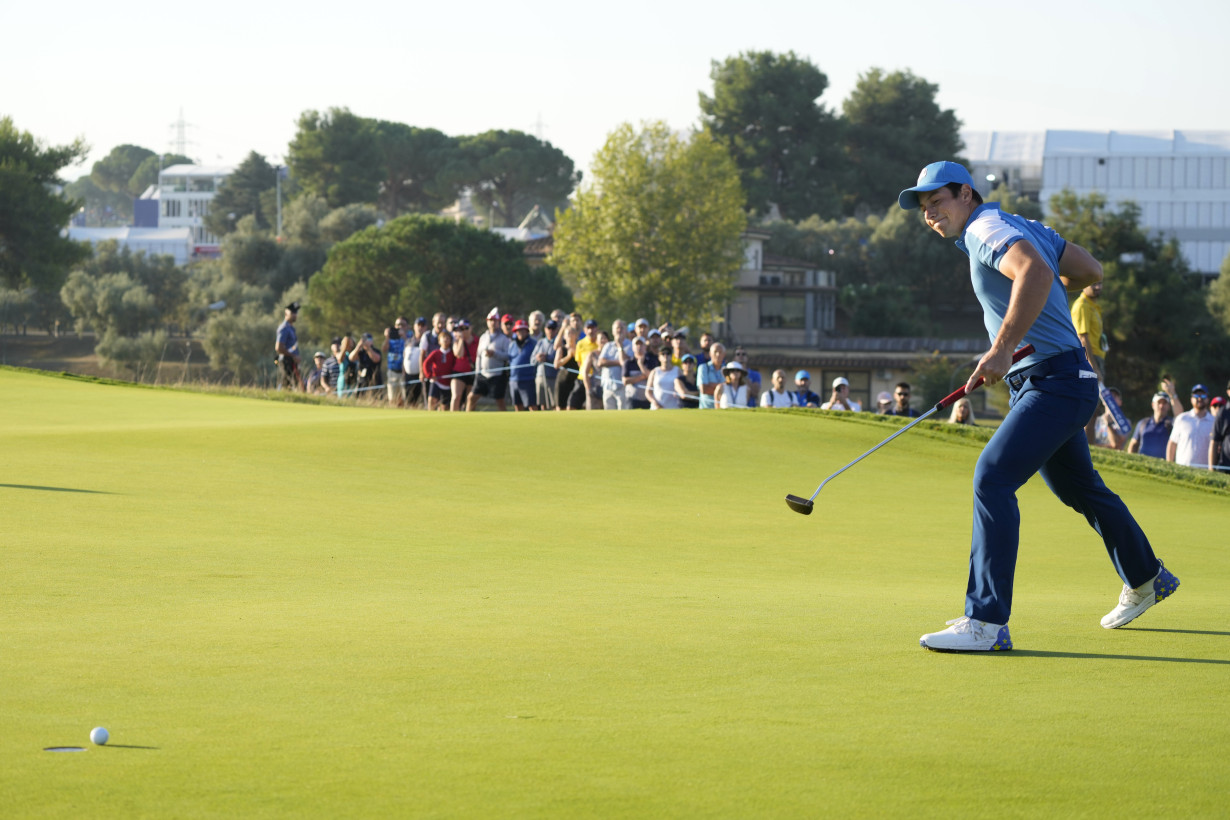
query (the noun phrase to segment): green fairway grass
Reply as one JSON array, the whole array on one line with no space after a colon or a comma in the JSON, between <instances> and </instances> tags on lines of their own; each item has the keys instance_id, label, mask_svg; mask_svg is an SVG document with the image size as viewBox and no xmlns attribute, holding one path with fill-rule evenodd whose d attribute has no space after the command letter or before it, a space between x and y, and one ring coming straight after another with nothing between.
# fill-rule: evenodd
<instances>
[{"instance_id":1,"label":"green fairway grass","mask_svg":"<svg viewBox=\"0 0 1230 820\"><path fill-rule=\"evenodd\" d=\"M894 422L802 412L457 414L316 405L103 384L0 369L3 473L0 477L0 814L15 817L992 817L1224 817L1230 785L1230 557L1226 482L1190 487L1179 472L1142 473L1112 456L1104 471L1182 584L1177 594L1122 630L1100 628L1121 587L1098 537L1035 478L1020 493L1023 524L1010 652L966 657L921 651L917 637L962 614L968 565L971 477L982 439L925 422L824 487L811 517L789 511L784 494L808 496L823 479L894 431ZM110 729L110 747L89 744L94 725ZM80 755L42 751L60 745L86 746Z\"/></svg>"}]
</instances>

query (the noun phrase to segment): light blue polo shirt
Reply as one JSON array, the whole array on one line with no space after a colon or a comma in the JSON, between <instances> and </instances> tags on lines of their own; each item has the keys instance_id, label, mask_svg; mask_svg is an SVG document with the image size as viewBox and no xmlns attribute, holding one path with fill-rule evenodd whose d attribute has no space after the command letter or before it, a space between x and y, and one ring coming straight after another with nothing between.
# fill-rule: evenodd
<instances>
[{"instance_id":1,"label":"light blue polo shirt","mask_svg":"<svg viewBox=\"0 0 1230 820\"><path fill-rule=\"evenodd\" d=\"M1017 370L1058 354L1081 346L1070 316L1065 288L1059 278L1059 261L1067 242L1055 231L1043 224L1001 211L999 203L985 203L974 210L956 244L970 259L971 283L984 312L984 322L992 342L998 334L1010 301L1013 281L998 270L1003 257L1017 241L1028 240L1054 274L1048 298L1039 316L1027 332L1021 344L1034 344L1035 352L1012 368Z\"/></svg>"}]
</instances>

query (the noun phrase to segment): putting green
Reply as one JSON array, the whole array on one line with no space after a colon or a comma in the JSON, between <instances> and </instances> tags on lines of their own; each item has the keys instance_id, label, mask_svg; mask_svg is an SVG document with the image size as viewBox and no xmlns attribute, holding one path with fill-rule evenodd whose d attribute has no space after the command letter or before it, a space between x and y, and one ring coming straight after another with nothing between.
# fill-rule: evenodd
<instances>
[{"instance_id":1,"label":"putting green","mask_svg":"<svg viewBox=\"0 0 1230 820\"><path fill-rule=\"evenodd\" d=\"M439 414L307 405L97 384L6 370L0 373L3 448L0 623L0 800L7 815L592 817L985 817L1118 816L1138 810L1185 817L1224 817L1230 752L1230 643L1225 493L1113 470L1106 472L1183 584L1178 594L1124 630L1099 628L1120 587L1098 538L1036 478L1021 491L1023 526L1012 631L1017 650L989 657L922 652L916 639L962 613L969 535L969 482L979 443L919 427L825 487L810 518L791 513L781 499L788 492L807 496L824 477L886 436L890 425L798 413ZM92 747L87 733L99 724L111 730L111 746ZM44 746L86 745L85 754L48 754Z\"/></svg>"}]
</instances>

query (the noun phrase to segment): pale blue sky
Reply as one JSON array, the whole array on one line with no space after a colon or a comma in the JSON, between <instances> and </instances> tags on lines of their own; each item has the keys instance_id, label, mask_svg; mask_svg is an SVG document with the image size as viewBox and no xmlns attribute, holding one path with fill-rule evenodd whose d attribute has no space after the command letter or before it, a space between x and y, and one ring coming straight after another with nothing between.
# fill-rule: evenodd
<instances>
[{"instance_id":1,"label":"pale blue sky","mask_svg":"<svg viewBox=\"0 0 1230 820\"><path fill-rule=\"evenodd\" d=\"M617 124L657 119L683 129L698 121L698 92L711 90L710 63L747 50L793 51L816 64L830 79L821 104L835 110L868 68L907 69L939 86L939 103L955 110L966 128L1010 130L1081 129L1230 129L1226 87L1230 60L1224 41L1230 26L1230 6L1224 0L1012 3L800 2L789 0L686 2L634 0L613 4L392 2L368 0L268 4L259 0L179 4L69 2L41 3L0 0L5 42L0 51L0 114L53 145L81 136L94 148L86 164L65 174L73 179L118 143L132 142L156 150L173 149L173 123L183 109L190 154L206 164L237 164L251 149L280 159L302 110L346 106L357 114L464 134L499 128L540 132L584 168Z\"/></svg>"}]
</instances>

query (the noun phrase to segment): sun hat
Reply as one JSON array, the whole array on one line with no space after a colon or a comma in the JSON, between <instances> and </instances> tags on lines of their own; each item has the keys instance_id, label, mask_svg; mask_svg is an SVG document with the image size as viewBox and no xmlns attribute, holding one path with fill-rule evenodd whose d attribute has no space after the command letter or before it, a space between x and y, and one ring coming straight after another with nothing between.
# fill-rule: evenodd
<instances>
[{"instance_id":1,"label":"sun hat","mask_svg":"<svg viewBox=\"0 0 1230 820\"><path fill-rule=\"evenodd\" d=\"M795 381L804 380L810 380L810 375L808 371L804 370L798 370L795 375Z\"/></svg>"},{"instance_id":2,"label":"sun hat","mask_svg":"<svg viewBox=\"0 0 1230 820\"><path fill-rule=\"evenodd\" d=\"M746 369L740 362L734 361L724 365L721 372L724 375L729 372L738 372L746 375L748 371Z\"/></svg>"},{"instance_id":3,"label":"sun hat","mask_svg":"<svg viewBox=\"0 0 1230 820\"><path fill-rule=\"evenodd\" d=\"M901 191L899 195L899 204L902 209L910 210L920 207L917 193L934 191L951 183L967 184L974 188L974 182L968 170L962 164L946 161L930 163L921 171L915 186Z\"/></svg>"}]
</instances>

